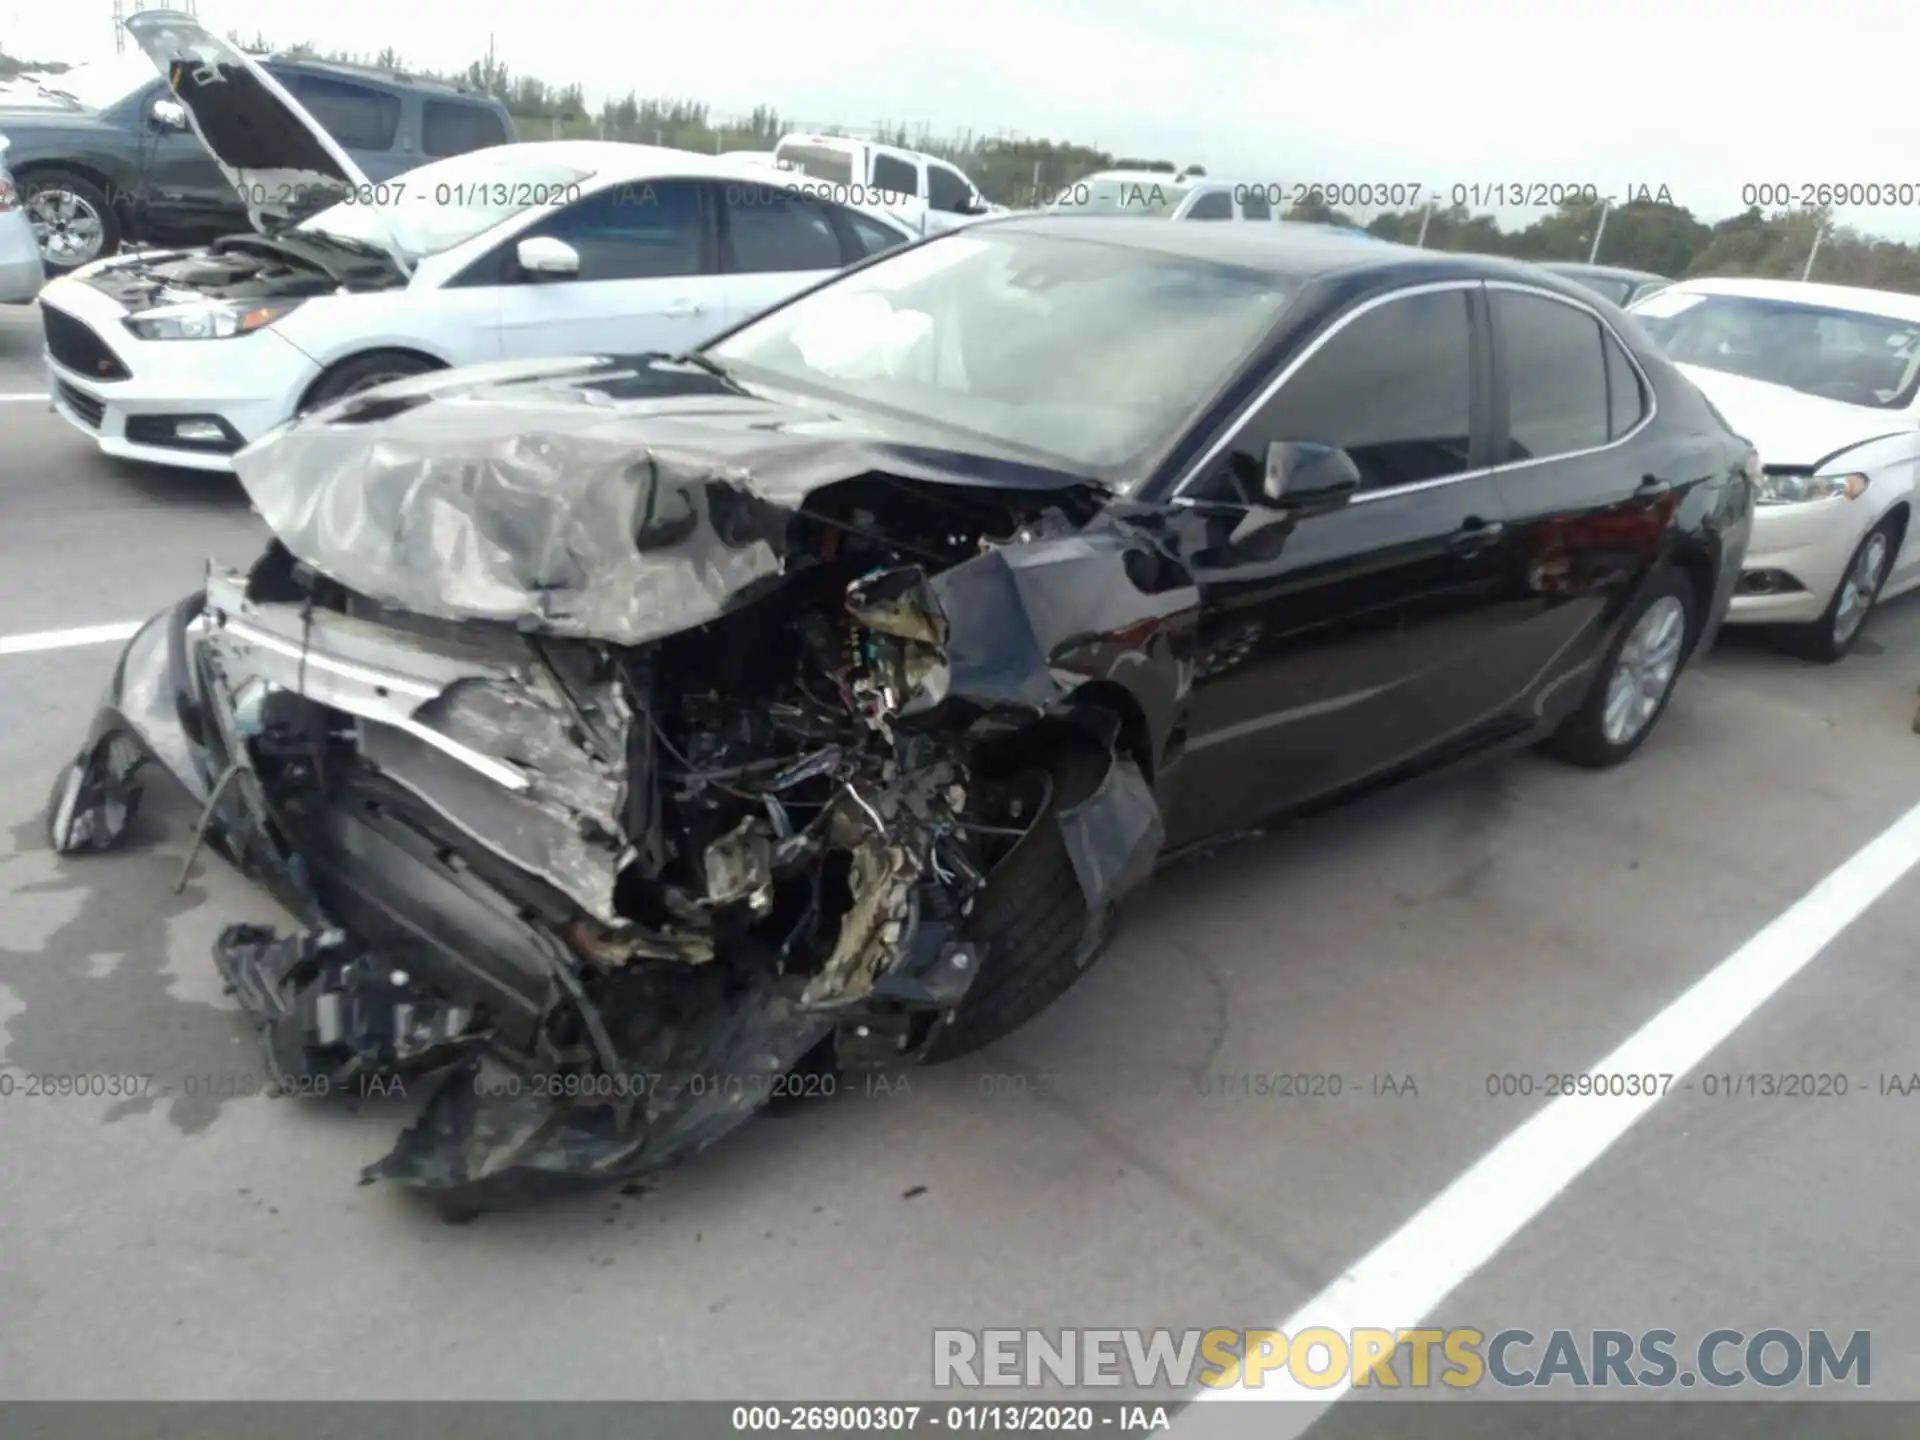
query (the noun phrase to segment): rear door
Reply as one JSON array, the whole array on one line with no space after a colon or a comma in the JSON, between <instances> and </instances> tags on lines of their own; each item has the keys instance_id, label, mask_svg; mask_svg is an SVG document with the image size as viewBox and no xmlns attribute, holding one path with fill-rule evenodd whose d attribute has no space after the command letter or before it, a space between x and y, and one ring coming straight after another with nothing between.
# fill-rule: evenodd
<instances>
[{"instance_id":1,"label":"rear door","mask_svg":"<svg viewBox=\"0 0 1920 1440\"><path fill-rule=\"evenodd\" d=\"M1330 325L1177 502L1192 511L1189 554L1202 591L1201 639L1172 835L1175 843L1247 825L1452 747L1468 746L1497 719L1501 697L1487 679L1490 658L1505 642L1509 556L1500 491L1482 466L1490 439L1490 367L1481 290L1471 281L1417 287L1363 302ZM1361 469L1363 489L1340 507L1301 517L1270 554L1236 547L1228 536L1250 509L1231 470L1235 451L1257 466L1270 441L1313 441L1345 448Z\"/></svg>"},{"instance_id":2,"label":"rear door","mask_svg":"<svg viewBox=\"0 0 1920 1440\"><path fill-rule=\"evenodd\" d=\"M654 351L681 352L710 337L727 323L730 280L718 273L718 231L710 185L689 178L615 184L560 209L518 234L479 266L497 265L500 357L509 358ZM514 257L520 240L549 236L571 246L581 258L578 278L540 279L523 272Z\"/></svg>"},{"instance_id":3,"label":"rear door","mask_svg":"<svg viewBox=\"0 0 1920 1440\"><path fill-rule=\"evenodd\" d=\"M1579 300L1505 281L1488 283L1496 378L1496 482L1509 514L1526 583L1514 648L1501 682L1517 705L1528 692L1547 692L1597 659L1613 621L1662 554L1666 537L1688 488L1717 476L1724 463L1707 437L1675 437L1658 443L1635 439L1651 416L1650 390L1628 352L1594 308Z\"/></svg>"}]
</instances>

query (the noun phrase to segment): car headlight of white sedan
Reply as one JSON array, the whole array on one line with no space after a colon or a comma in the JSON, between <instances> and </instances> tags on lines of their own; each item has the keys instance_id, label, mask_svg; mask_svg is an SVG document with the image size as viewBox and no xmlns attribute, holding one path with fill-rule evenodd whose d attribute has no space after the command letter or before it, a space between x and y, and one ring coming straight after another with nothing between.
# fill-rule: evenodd
<instances>
[{"instance_id":1,"label":"car headlight of white sedan","mask_svg":"<svg viewBox=\"0 0 1920 1440\"><path fill-rule=\"evenodd\" d=\"M265 328L283 318L302 302L298 299L265 302L208 301L161 307L126 317L122 323L135 335L144 340L199 340L237 337Z\"/></svg>"},{"instance_id":2,"label":"car headlight of white sedan","mask_svg":"<svg viewBox=\"0 0 1920 1440\"><path fill-rule=\"evenodd\" d=\"M1761 505L1801 504L1843 498L1853 500L1865 492L1869 484L1868 475L1857 473L1822 475L1769 471L1763 473L1755 485L1755 502Z\"/></svg>"}]
</instances>

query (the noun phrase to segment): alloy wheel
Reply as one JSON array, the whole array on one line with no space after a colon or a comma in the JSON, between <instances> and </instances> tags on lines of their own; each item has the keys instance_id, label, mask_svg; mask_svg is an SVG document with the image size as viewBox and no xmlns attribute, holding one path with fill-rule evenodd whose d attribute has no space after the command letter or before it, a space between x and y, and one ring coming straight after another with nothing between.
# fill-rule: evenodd
<instances>
[{"instance_id":1,"label":"alloy wheel","mask_svg":"<svg viewBox=\"0 0 1920 1440\"><path fill-rule=\"evenodd\" d=\"M1607 742L1615 746L1624 746L1638 736L1652 718L1671 685L1678 668L1686 631L1686 611L1679 598L1663 594L1637 619L1619 653L1610 680L1601 724Z\"/></svg>"},{"instance_id":2,"label":"alloy wheel","mask_svg":"<svg viewBox=\"0 0 1920 1440\"><path fill-rule=\"evenodd\" d=\"M1833 624L1833 637L1836 645L1843 646L1850 642L1864 621L1882 583L1891 548L1888 536L1881 530L1870 535L1842 581Z\"/></svg>"},{"instance_id":3,"label":"alloy wheel","mask_svg":"<svg viewBox=\"0 0 1920 1440\"><path fill-rule=\"evenodd\" d=\"M105 227L103 218L90 202L73 191L59 188L50 188L36 191L26 202L29 222L46 265L64 270L74 268L97 257L104 241Z\"/></svg>"}]
</instances>

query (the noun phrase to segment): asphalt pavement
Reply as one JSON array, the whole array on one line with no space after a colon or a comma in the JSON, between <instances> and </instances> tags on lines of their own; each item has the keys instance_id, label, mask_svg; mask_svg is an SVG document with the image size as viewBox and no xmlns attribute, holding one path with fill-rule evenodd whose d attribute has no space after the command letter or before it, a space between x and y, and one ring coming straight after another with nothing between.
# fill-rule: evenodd
<instances>
[{"instance_id":1,"label":"asphalt pavement","mask_svg":"<svg viewBox=\"0 0 1920 1440\"><path fill-rule=\"evenodd\" d=\"M930 1398L935 1327L1257 1327L1299 1314L1546 1105L1545 1096L1489 1096L1489 1076L1582 1072L1629 1040L1920 802L1920 598L1878 612L1858 655L1820 669L1735 635L1686 675L1657 733L1626 768L1593 775L1529 755L1414 788L1179 867L1148 895L1110 955L1059 1003L1006 1043L961 1063L763 1119L657 1182L459 1225L393 1188L356 1186L359 1167L383 1153L419 1097L341 1103L262 1098L251 1031L219 987L208 951L222 926L276 911L216 858L172 893L193 817L178 808L149 811L126 854L60 860L46 850L38 819L54 775L80 741L118 646L80 643L0 656L0 1061L0 1362L1 1398ZM1451 1280L1429 1323L1495 1329L1872 1330L1875 1395L1920 1398L1920 1296L1913 1285L1905 1211L1920 1183L1920 1097L1881 1094L1880 1075L1918 1072L1920 874L1902 874L1714 1048L1697 1074L1845 1073L1849 1093L1800 1099L1674 1088L1563 1186L1544 1161L1514 1232ZM0 399L0 638L138 620L194 588L207 555L244 564L265 532L231 481L108 463L40 402ZM32 314L0 311L0 397L42 392ZM27 1094L31 1077L149 1075L174 1093L133 1098ZM1251 1076L1339 1075L1339 1096L1277 1097Z\"/></svg>"}]
</instances>

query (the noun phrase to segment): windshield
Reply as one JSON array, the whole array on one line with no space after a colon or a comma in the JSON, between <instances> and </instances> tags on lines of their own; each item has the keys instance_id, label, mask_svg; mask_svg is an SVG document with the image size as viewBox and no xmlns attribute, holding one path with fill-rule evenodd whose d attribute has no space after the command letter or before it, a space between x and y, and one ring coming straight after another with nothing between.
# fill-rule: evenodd
<instances>
[{"instance_id":1,"label":"windshield","mask_svg":"<svg viewBox=\"0 0 1920 1440\"><path fill-rule=\"evenodd\" d=\"M1162 218L1170 215L1188 193L1191 186L1150 178L1117 178L1096 176L1071 186L1050 208L1078 214Z\"/></svg>"},{"instance_id":2,"label":"windshield","mask_svg":"<svg viewBox=\"0 0 1920 1440\"><path fill-rule=\"evenodd\" d=\"M1920 375L1920 323L1788 301L1667 290L1638 302L1631 311L1671 360L1792 388L1808 394L1876 408L1901 408L1911 401Z\"/></svg>"},{"instance_id":3,"label":"windshield","mask_svg":"<svg viewBox=\"0 0 1920 1440\"><path fill-rule=\"evenodd\" d=\"M316 231L364 244L384 245L389 234L405 252L418 258L447 250L530 208L570 204L594 172L502 148L471 152L417 168L371 187L380 204L359 203L357 199L336 204L304 221L299 230Z\"/></svg>"},{"instance_id":4,"label":"windshield","mask_svg":"<svg viewBox=\"0 0 1920 1440\"><path fill-rule=\"evenodd\" d=\"M1270 275L1126 247L1013 232L958 232L868 266L767 315L710 348L707 354L755 379L779 380L1042 455L1061 468L1095 473L1120 487L1177 438L1267 333L1291 294L1284 282Z\"/></svg>"},{"instance_id":5,"label":"windshield","mask_svg":"<svg viewBox=\"0 0 1920 1440\"><path fill-rule=\"evenodd\" d=\"M33 90L95 110L106 110L155 82L156 74L144 55L118 56L81 63L62 73L20 77L21 89Z\"/></svg>"}]
</instances>

